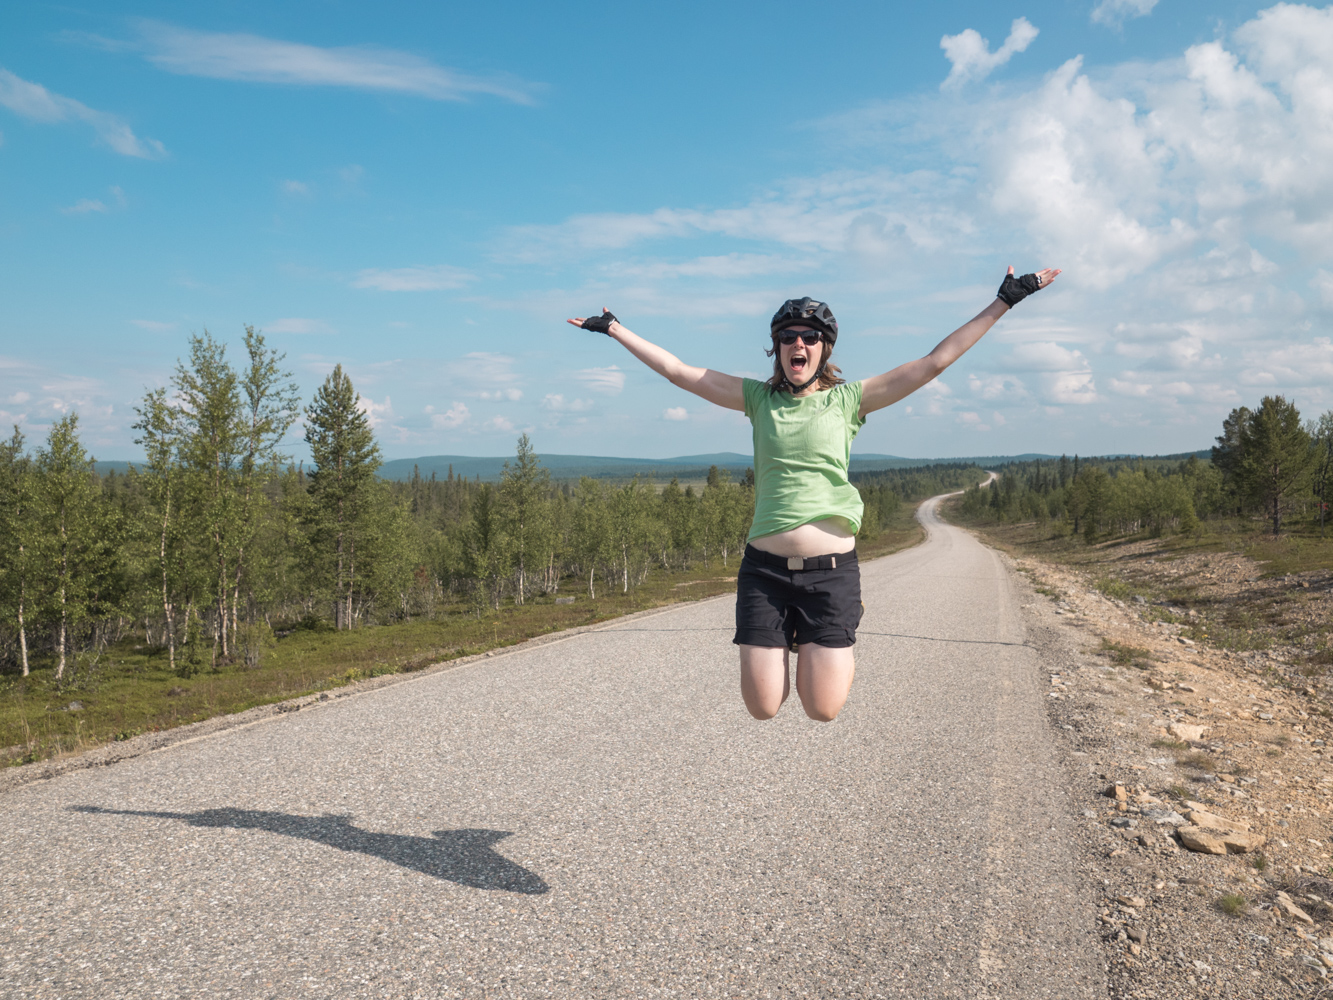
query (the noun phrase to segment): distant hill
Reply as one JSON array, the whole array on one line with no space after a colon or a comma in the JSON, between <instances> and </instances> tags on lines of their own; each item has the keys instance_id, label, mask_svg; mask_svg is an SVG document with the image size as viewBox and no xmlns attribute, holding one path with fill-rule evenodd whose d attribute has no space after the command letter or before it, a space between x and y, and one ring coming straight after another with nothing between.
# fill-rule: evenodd
<instances>
[{"instance_id":1,"label":"distant hill","mask_svg":"<svg viewBox=\"0 0 1333 1000\"><path fill-rule=\"evenodd\" d=\"M540 454L539 459L556 480L572 480L585 476L610 479L629 479L635 475L652 476L657 480L705 478L710 466L717 465L738 479L752 464L752 456L733 452L724 452L662 459ZM388 461L380 468L380 477L391 480L409 481L415 467L423 478L446 479L451 468L454 476L493 482L499 479L505 463L513 458L439 455ZM868 453L851 455L850 472L868 472L942 464L966 464L988 467L1002 466L1008 463L1055 459L1060 456L1031 453L1009 456L984 456L925 459ZM100 461L95 463L96 472L104 476L111 472L123 475L133 463L125 461ZM1208 450L1152 457L1157 460L1183 461L1194 455L1206 461L1211 456ZM1101 460L1138 457L1125 454L1082 457Z\"/></svg>"}]
</instances>

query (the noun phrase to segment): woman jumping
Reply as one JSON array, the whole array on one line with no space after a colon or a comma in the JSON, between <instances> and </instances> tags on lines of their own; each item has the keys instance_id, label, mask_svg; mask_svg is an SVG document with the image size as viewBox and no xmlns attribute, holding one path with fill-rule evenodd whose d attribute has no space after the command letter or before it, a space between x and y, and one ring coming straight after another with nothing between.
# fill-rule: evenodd
<instances>
[{"instance_id":1,"label":"woman jumping","mask_svg":"<svg viewBox=\"0 0 1333 1000\"><path fill-rule=\"evenodd\" d=\"M846 383L830 360L839 327L828 305L808 298L786 301L771 320L773 375L766 383L687 365L666 350L632 333L606 308L601 316L569 319L568 323L608 335L668 381L720 406L744 412L753 425L755 513L738 575L735 644L740 647L741 696L755 719L772 719L790 693L789 649L797 647L796 690L808 717L832 722L846 701L854 675L853 646L862 611L855 541L864 510L858 491L848 480L850 446L868 414L897 402L933 380L968 350L1016 303L1049 284L1061 271L1056 268L1016 277L1011 266L994 301L922 358L860 382Z\"/></svg>"}]
</instances>

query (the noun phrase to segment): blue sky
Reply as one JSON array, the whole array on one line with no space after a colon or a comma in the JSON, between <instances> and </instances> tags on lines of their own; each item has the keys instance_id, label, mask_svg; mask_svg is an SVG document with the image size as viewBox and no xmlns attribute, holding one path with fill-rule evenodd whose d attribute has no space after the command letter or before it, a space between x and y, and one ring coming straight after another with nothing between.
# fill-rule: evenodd
<instances>
[{"instance_id":1,"label":"blue sky","mask_svg":"<svg viewBox=\"0 0 1333 1000\"><path fill-rule=\"evenodd\" d=\"M666 384L605 338L564 326L563 319L607 304L629 327L697 364L762 377L768 317L784 298L809 294L830 302L843 328L835 359L853 380L916 357L990 301L1006 266L1066 268L1057 286L1022 305L936 383L869 420L854 450L922 457L1026 452L1167 452L1208 446L1230 408L1282 391L1310 417L1333 407L1333 9L1311 6L1169 0L1087 0L1017 6L761 3L435 5L382 3L7 5L0 24L0 427L18 423L35 443L61 413L77 410L89 446L100 459L135 458L133 407L205 328L238 350L243 324L255 324L284 352L307 397L336 362L349 369L388 456L506 454L525 430L542 452L657 457L749 448L749 423Z\"/></svg>"}]
</instances>

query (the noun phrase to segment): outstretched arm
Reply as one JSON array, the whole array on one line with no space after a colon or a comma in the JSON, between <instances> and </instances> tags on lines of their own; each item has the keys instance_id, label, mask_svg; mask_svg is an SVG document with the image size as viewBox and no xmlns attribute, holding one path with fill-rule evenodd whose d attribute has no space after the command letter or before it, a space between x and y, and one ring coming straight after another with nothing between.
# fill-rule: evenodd
<instances>
[{"instance_id":1,"label":"outstretched arm","mask_svg":"<svg viewBox=\"0 0 1333 1000\"><path fill-rule=\"evenodd\" d=\"M708 369L687 365L670 352L640 337L613 319L605 333L621 344L643 363L676 385L722 407L744 411L744 402L741 378ZM585 318L571 318L566 322L582 328Z\"/></svg>"},{"instance_id":2,"label":"outstretched arm","mask_svg":"<svg viewBox=\"0 0 1333 1000\"><path fill-rule=\"evenodd\" d=\"M1011 307L998 297L976 316L945 338L925 357L904 364L888 372L863 381L860 417L888 406L908 396L935 378L978 342L981 338ZM1045 269L1035 274L1040 288L1046 287L1060 273L1060 269ZM1013 267L1008 267L1008 276L1013 277Z\"/></svg>"}]
</instances>

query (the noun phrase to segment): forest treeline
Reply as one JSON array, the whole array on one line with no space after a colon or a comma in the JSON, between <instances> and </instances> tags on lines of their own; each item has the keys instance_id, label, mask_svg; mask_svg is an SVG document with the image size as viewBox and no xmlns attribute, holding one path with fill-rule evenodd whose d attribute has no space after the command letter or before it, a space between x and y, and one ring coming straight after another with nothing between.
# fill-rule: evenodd
<instances>
[{"instance_id":1,"label":"forest treeline","mask_svg":"<svg viewBox=\"0 0 1333 1000\"><path fill-rule=\"evenodd\" d=\"M165 652L171 667L184 675L226 662L256 665L284 630L349 628L500 607L563 591L634 590L653 568L682 571L715 559L734 567L753 517L753 475L736 482L714 467L703 484L552 480L525 434L497 484L453 476L392 482L379 478L380 450L349 378L339 365L304 405L280 354L248 327L238 365L211 335L195 336L168 385L147 392L136 409L136 440L147 457L126 474L99 476L79 436L78 416L71 413L54 424L44 442L31 449L17 428L0 451L0 669L26 673L49 664L56 678L95 664L107 645L134 631ZM856 477L867 507L861 537L871 538L892 521L903 502L977 481L981 470L962 465L886 471ZM293 465L279 444L302 416L312 463Z\"/></svg>"},{"instance_id":2,"label":"forest treeline","mask_svg":"<svg viewBox=\"0 0 1333 1000\"><path fill-rule=\"evenodd\" d=\"M1145 532L1157 536L1169 531L1196 533L1205 521L1238 518L1261 519L1276 536L1288 518L1305 519L1324 527L1333 485L1333 410L1304 424L1296 405L1281 396L1265 397L1257 408L1237 407L1227 417L1208 462L1194 456L1180 461L1146 459L1081 460L1077 457L1014 463L997 468L998 476L989 486L969 488L960 504L960 514L970 520L1054 522L1060 529L1083 535L1087 540Z\"/></svg>"}]
</instances>

